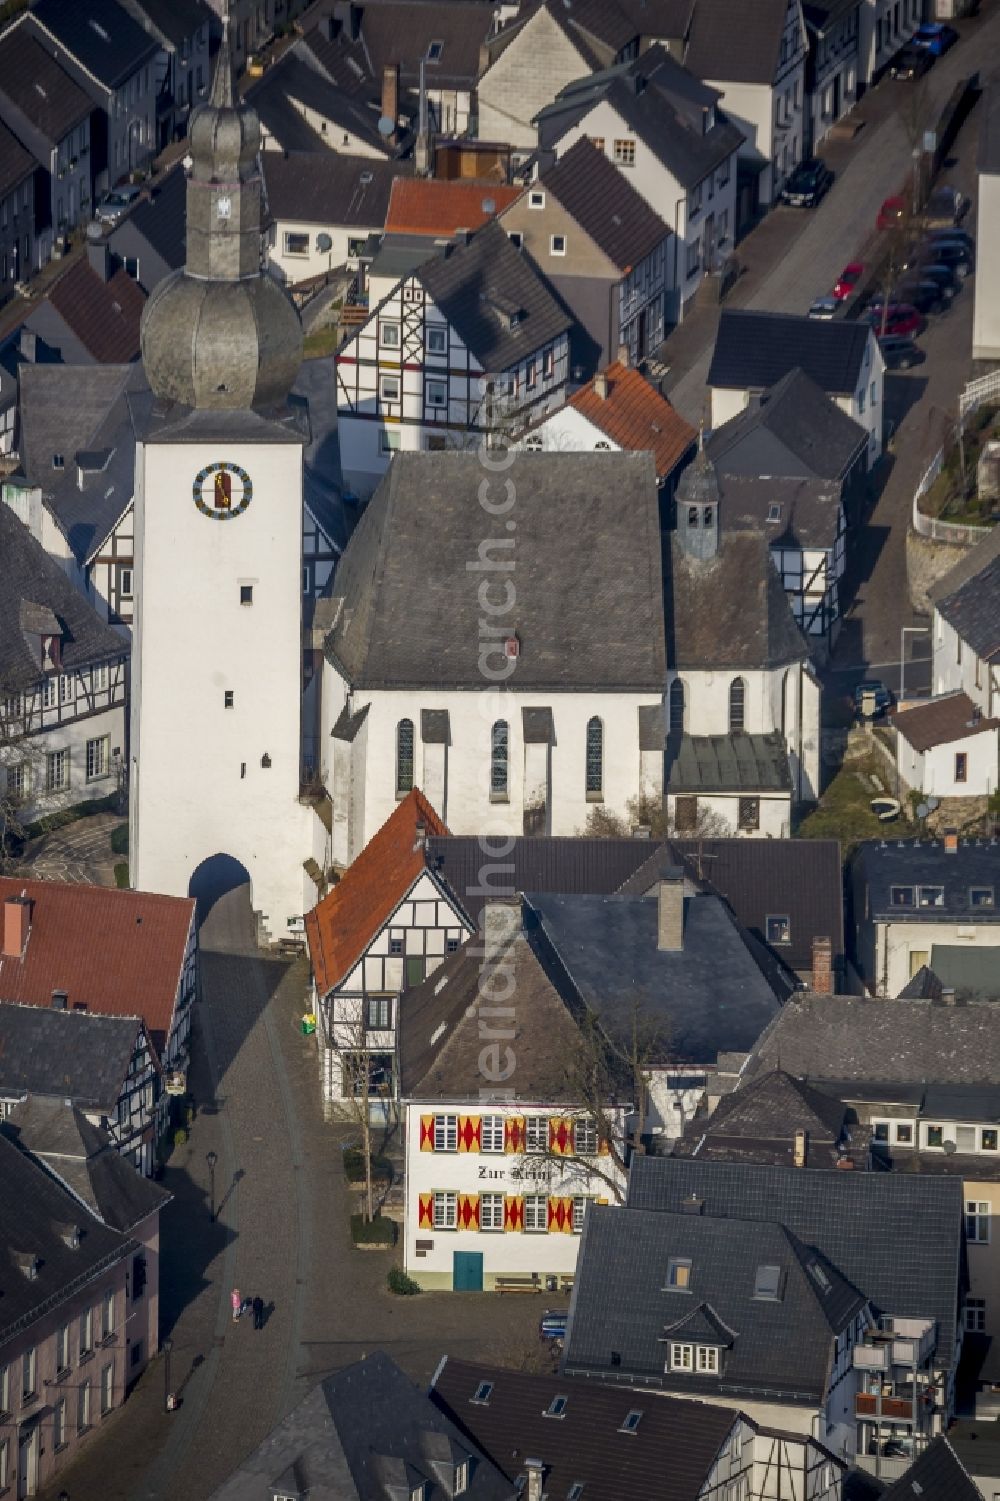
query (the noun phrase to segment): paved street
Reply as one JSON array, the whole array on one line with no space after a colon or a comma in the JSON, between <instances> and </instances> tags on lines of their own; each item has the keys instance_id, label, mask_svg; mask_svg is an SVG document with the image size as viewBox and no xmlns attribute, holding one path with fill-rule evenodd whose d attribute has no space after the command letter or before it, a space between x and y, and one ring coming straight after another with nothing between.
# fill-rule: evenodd
<instances>
[{"instance_id":1,"label":"paved street","mask_svg":"<svg viewBox=\"0 0 1000 1501\"><path fill-rule=\"evenodd\" d=\"M114 855L110 842L113 831L128 821L116 813L104 812L88 815L30 842L18 866L17 873L34 878L114 886L114 864L123 857Z\"/></svg>"},{"instance_id":2,"label":"paved street","mask_svg":"<svg viewBox=\"0 0 1000 1501\"><path fill-rule=\"evenodd\" d=\"M150 1368L106 1434L58 1479L74 1501L155 1501L168 1497L204 1498L319 1377L377 1348L386 1349L416 1380L427 1382L443 1352L474 1358L488 1353L515 1361L538 1347L536 1330L544 1299L440 1294L394 1299L384 1287L390 1255L355 1251L349 1241L349 1204L340 1161L341 1132L322 1122L314 1042L299 1031L306 975L304 960L293 966L249 952L249 912L237 896L217 902L202 930L202 998L196 1014L192 1086L199 1109L188 1144L175 1151L163 1182L176 1195L163 1220L162 1330L172 1338L170 1384L183 1395L179 1411L165 1415L163 1357ZM235 1284L247 1295L261 1294L270 1310L263 1332L232 1323L228 1295ZM218 1224L210 1223L208 1150L217 1151Z\"/></svg>"}]
</instances>

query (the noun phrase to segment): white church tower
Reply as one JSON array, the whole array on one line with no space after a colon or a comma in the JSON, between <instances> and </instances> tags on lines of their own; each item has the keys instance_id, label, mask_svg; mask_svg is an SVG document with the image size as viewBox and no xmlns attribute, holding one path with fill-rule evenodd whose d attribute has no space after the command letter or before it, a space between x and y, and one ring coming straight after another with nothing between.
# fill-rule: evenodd
<instances>
[{"instance_id":1,"label":"white church tower","mask_svg":"<svg viewBox=\"0 0 1000 1501\"><path fill-rule=\"evenodd\" d=\"M277 283L262 271L260 129L256 113L235 101L226 30L209 100L192 118L187 206L187 265L159 286L144 310L141 350L150 391L135 400L137 610L134 630L130 788L131 882L137 888L172 894L216 895L250 876L252 906L274 940L317 899L304 865L323 858L323 830L312 809L300 801L302 690L302 486L305 413L289 406L288 395L302 356L299 316Z\"/></svg>"}]
</instances>

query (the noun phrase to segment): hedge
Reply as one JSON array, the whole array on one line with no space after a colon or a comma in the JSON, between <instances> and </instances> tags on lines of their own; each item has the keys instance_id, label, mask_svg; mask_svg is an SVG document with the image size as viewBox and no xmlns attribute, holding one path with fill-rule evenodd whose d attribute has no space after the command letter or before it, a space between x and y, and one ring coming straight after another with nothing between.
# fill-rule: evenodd
<instances>
[{"instance_id":1,"label":"hedge","mask_svg":"<svg viewBox=\"0 0 1000 1501\"><path fill-rule=\"evenodd\" d=\"M396 1222L378 1215L372 1221L366 1221L363 1215L354 1213L351 1217L351 1233L354 1244L382 1246L389 1248L395 1244L397 1229Z\"/></svg>"},{"instance_id":2,"label":"hedge","mask_svg":"<svg viewBox=\"0 0 1000 1501\"><path fill-rule=\"evenodd\" d=\"M394 1266L390 1270L387 1276L387 1283L389 1291L399 1296L409 1296L419 1294L422 1290L419 1284L413 1279L403 1272L401 1268Z\"/></svg>"}]
</instances>

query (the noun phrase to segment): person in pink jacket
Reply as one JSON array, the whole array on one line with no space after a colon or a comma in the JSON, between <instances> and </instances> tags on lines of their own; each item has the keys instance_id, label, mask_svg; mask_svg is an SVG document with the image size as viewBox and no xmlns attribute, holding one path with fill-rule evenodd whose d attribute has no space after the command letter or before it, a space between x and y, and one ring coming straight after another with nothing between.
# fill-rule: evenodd
<instances>
[{"instance_id":1,"label":"person in pink jacket","mask_svg":"<svg viewBox=\"0 0 1000 1501\"><path fill-rule=\"evenodd\" d=\"M242 1299L238 1288L234 1287L231 1294L231 1301L233 1321L238 1322L242 1309Z\"/></svg>"}]
</instances>

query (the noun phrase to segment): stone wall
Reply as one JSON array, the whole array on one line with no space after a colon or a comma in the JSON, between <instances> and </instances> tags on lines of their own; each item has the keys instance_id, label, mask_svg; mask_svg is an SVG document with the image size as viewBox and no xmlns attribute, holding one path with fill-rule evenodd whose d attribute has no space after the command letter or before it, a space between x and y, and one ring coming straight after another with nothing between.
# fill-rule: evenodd
<instances>
[{"instance_id":1,"label":"stone wall","mask_svg":"<svg viewBox=\"0 0 1000 1501\"><path fill-rule=\"evenodd\" d=\"M936 541L918 535L911 527L908 531L906 541L906 556L909 600L913 609L922 614L930 614L932 609L927 592L969 551L969 547Z\"/></svg>"}]
</instances>

